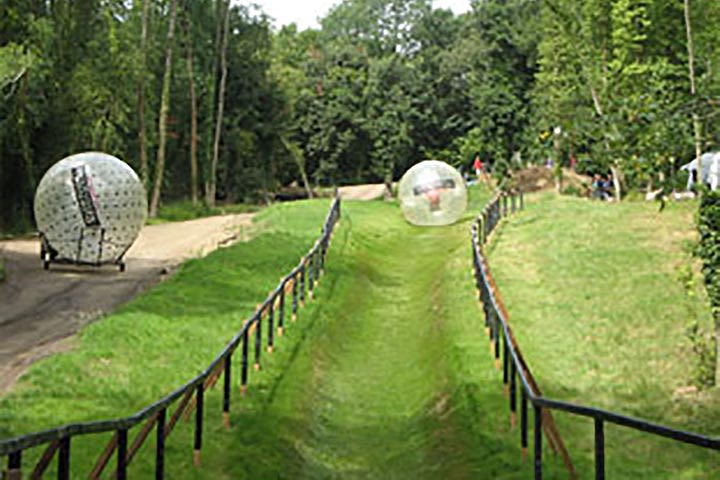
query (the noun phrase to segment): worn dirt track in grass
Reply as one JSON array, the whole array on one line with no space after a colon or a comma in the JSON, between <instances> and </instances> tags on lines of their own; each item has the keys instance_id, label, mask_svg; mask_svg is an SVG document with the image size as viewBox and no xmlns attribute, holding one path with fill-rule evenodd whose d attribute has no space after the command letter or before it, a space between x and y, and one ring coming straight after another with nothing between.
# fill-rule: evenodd
<instances>
[{"instance_id":1,"label":"worn dirt track in grass","mask_svg":"<svg viewBox=\"0 0 720 480\"><path fill-rule=\"evenodd\" d=\"M365 185L359 185L340 187L339 190L340 195L343 200L361 200L365 201L374 200L382 197L386 190L384 184L369 184Z\"/></svg>"},{"instance_id":2,"label":"worn dirt track in grass","mask_svg":"<svg viewBox=\"0 0 720 480\"><path fill-rule=\"evenodd\" d=\"M204 255L221 246L241 239L252 224L252 214L241 214L205 218L191 221L146 226L126 256L127 272L119 273L117 267L79 268L52 265L50 271L43 270L39 255L39 242L36 238L0 242L0 256L6 260L7 279L0 287L0 394L6 392L29 365L40 358L67 348L72 342L59 342L78 331L80 327L123 304L162 279L184 260Z\"/></svg>"}]
</instances>

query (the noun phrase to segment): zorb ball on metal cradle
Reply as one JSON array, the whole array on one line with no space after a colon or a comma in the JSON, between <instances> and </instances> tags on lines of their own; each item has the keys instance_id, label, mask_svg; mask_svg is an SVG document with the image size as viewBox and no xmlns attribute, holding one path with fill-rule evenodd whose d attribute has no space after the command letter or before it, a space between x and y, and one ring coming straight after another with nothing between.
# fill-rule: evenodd
<instances>
[{"instance_id":1,"label":"zorb ball on metal cradle","mask_svg":"<svg viewBox=\"0 0 720 480\"><path fill-rule=\"evenodd\" d=\"M88 152L70 156L58 162L47 171L41 180L36 192L34 207L35 216L42 243L42 254L47 266L49 261L94 265L113 263L123 266L122 258L135 240L145 222L147 213L147 202L144 187L131 167L117 158L100 152Z\"/></svg>"},{"instance_id":2,"label":"zorb ball on metal cradle","mask_svg":"<svg viewBox=\"0 0 720 480\"><path fill-rule=\"evenodd\" d=\"M399 186L399 197L403 213L409 223L421 226L435 226L448 225L457 221L463 214L467 206L467 190L463 179L457 170L444 162L431 160L419 163L410 168L401 179Z\"/></svg>"}]
</instances>

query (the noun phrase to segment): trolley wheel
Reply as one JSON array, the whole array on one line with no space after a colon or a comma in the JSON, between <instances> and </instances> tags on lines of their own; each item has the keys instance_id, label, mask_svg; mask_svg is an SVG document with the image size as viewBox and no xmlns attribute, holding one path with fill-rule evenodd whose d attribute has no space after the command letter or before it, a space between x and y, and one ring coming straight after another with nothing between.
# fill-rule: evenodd
<instances>
[{"instance_id":1,"label":"trolley wheel","mask_svg":"<svg viewBox=\"0 0 720 480\"><path fill-rule=\"evenodd\" d=\"M124 262L120 262L119 265L119 271L121 272L125 272L126 266Z\"/></svg>"}]
</instances>

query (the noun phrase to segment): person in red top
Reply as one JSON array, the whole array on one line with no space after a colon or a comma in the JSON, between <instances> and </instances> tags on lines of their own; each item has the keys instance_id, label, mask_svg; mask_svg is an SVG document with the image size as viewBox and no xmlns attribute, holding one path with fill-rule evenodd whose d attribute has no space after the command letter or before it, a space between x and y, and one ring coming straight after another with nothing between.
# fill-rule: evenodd
<instances>
[{"instance_id":1,"label":"person in red top","mask_svg":"<svg viewBox=\"0 0 720 480\"><path fill-rule=\"evenodd\" d=\"M473 167L474 170L478 179L480 178L483 172L483 164L478 153L476 153L474 158Z\"/></svg>"}]
</instances>

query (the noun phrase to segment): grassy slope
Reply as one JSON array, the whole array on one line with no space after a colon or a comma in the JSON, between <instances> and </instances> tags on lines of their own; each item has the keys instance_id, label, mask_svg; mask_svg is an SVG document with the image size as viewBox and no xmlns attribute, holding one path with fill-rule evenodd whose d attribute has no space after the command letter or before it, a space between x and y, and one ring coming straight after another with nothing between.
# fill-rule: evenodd
<instances>
[{"instance_id":1,"label":"grassy slope","mask_svg":"<svg viewBox=\"0 0 720 480\"><path fill-rule=\"evenodd\" d=\"M554 397L594 405L712 435L720 435L720 399L717 393L673 399L674 391L691 383L693 361L691 349L683 331L687 317L698 314L697 300L688 300L677 272L691 261L683 246L693 238L694 203L672 204L660 215L656 206L642 203L600 204L573 198L546 196L534 198L525 212L504 226L491 250L491 264L506 301L519 342L545 393ZM609 478L708 478L720 475L716 454L655 439L614 427L608 427ZM576 421L561 414L560 421L574 457L589 457L592 451L592 433L589 422Z\"/></svg>"},{"instance_id":2,"label":"grassy slope","mask_svg":"<svg viewBox=\"0 0 720 480\"><path fill-rule=\"evenodd\" d=\"M208 393L202 469L191 467L192 423L181 423L168 443L167 478L248 478L354 476L384 478L468 478L528 478L529 464L520 462L518 431L510 431L498 375L489 357L470 275L468 235L470 213L461 224L442 229L423 229L406 226L396 206L377 202L345 205L345 217L333 244L328 273L318 291L319 300L310 304L278 343L278 351L263 363L263 372L251 374L249 395L238 402L236 363L231 431L225 431L220 424L220 396L218 390ZM0 403L0 424L3 436L64 422L129 413L171 389L197 371L217 352L255 303L304 250L315 235L327 201L279 206L262 215L266 234L245 245L215 253L206 260L189 264L173 279L111 317L84 330L75 351L46 360L35 366L15 393ZM83 478L107 437L75 439L73 446L74 476ZM153 468L151 440L131 466L131 478L149 478ZM483 199L476 196L472 210L478 210Z\"/></svg>"},{"instance_id":3,"label":"grassy slope","mask_svg":"<svg viewBox=\"0 0 720 480\"><path fill-rule=\"evenodd\" d=\"M343 224L334 241L328 272L319 291L320 299L290 333L271 366L260 375L260 391L253 391L232 420L237 426L227 437L233 448L209 452L208 469L196 477L223 478L529 478L529 464L520 461L519 431L510 431L499 379L489 356L471 278L468 233L470 215L461 223L450 228L424 229L406 225L395 205L376 202L345 204ZM482 198L476 198L472 210L478 210ZM547 467L557 474L558 465Z\"/></svg>"},{"instance_id":4,"label":"grassy slope","mask_svg":"<svg viewBox=\"0 0 720 480\"><path fill-rule=\"evenodd\" d=\"M329 205L327 199L292 205L278 205L259 214L262 234L249 242L215 252L205 259L189 261L169 280L122 308L116 313L82 330L72 351L42 361L34 365L11 394L0 401L0 438L65 423L126 415L148 404L182 384L205 367L222 348L280 277L294 266L316 238ZM85 448L98 440L87 439L74 446L73 462L87 465L100 447Z\"/></svg>"}]
</instances>

